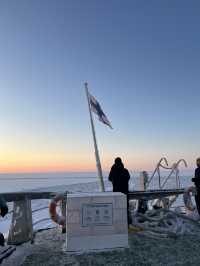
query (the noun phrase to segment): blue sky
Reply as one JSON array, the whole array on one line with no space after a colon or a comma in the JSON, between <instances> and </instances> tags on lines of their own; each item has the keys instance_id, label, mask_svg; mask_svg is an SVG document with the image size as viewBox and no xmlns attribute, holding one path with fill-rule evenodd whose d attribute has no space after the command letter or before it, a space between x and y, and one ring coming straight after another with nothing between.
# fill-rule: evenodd
<instances>
[{"instance_id":1,"label":"blue sky","mask_svg":"<svg viewBox=\"0 0 200 266\"><path fill-rule=\"evenodd\" d=\"M115 156L122 156L127 166L132 170L151 169L159 158L164 155L172 162L184 157L189 163L189 167L195 167L193 162L199 154L198 150L200 143L199 135L200 125L198 120L200 92L199 88L200 50L199 23L200 3L196 1L122 1L115 0L103 1L93 0L89 1L51 0L20 1L0 1L0 40L1 44L0 55L0 129L1 133L0 144L0 171L43 170L95 170L95 165L87 105L83 83L88 80L91 93L98 99L112 123L114 131L96 121L96 127L103 168L108 170Z\"/></svg>"}]
</instances>

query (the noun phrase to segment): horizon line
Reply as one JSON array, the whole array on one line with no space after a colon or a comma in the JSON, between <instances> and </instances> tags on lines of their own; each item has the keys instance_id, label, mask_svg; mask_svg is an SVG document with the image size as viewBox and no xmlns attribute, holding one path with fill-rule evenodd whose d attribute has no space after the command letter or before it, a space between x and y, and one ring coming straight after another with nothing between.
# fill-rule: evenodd
<instances>
[{"instance_id":1,"label":"horizon line","mask_svg":"<svg viewBox=\"0 0 200 266\"><path fill-rule=\"evenodd\" d=\"M70 173L74 174L83 173L96 173L97 175L97 171L95 170L88 170L79 171L81 170L76 171L72 170L71 171L65 170L59 170L55 171L8 171L0 172L0 175L7 174L55 174ZM145 170L137 169L135 170L127 169L131 172L142 172L144 171L149 172L153 172L154 169L149 170ZM181 170L179 171L186 172L190 172L195 170L190 168L188 169ZM161 171L165 172L170 171L164 169ZM108 172L111 170L103 170L103 172Z\"/></svg>"}]
</instances>

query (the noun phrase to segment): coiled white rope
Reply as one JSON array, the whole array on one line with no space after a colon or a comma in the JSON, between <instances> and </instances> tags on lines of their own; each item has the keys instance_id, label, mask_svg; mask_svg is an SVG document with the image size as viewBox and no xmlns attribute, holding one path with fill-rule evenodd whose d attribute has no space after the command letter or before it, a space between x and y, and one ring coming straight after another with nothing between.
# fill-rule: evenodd
<instances>
[{"instance_id":1,"label":"coiled white rope","mask_svg":"<svg viewBox=\"0 0 200 266\"><path fill-rule=\"evenodd\" d=\"M151 237L175 237L183 235L193 235L200 234L200 223L197 221L185 215L172 211L165 209L157 209L159 210L154 210L148 211L144 214L136 212L132 212L131 214L132 218L132 225L139 228L143 230L143 234L145 234Z\"/></svg>"}]
</instances>

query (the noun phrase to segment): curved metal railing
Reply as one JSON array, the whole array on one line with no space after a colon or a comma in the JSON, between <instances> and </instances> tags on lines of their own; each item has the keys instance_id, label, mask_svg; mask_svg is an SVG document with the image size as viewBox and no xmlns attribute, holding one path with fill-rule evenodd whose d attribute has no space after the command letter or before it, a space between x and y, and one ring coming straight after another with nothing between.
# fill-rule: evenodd
<instances>
[{"instance_id":1,"label":"curved metal railing","mask_svg":"<svg viewBox=\"0 0 200 266\"><path fill-rule=\"evenodd\" d=\"M163 160L168 167L168 162L166 158L164 157L162 157L157 164L155 170L154 169L153 173L150 178L148 182L147 181L147 185L146 187L148 188L150 184L153 180L153 179L156 174L157 172L159 177L161 176L160 175L160 167L163 165L161 164ZM160 177L159 179L159 188L160 186L160 181L161 183Z\"/></svg>"},{"instance_id":2,"label":"curved metal railing","mask_svg":"<svg viewBox=\"0 0 200 266\"><path fill-rule=\"evenodd\" d=\"M186 168L187 166L187 162L183 159L178 160L175 164L174 162L170 168L167 159L164 157L162 157L158 162L154 171L153 172L153 173L149 179L149 180L147 183L147 188L148 188L154 179L157 174L158 178L158 185L159 189L164 189L164 188L168 181L172 176L174 174L175 174L176 186L177 189L180 188L181 184L180 183L180 177L179 173L180 173L179 167L182 162ZM168 170L170 170L169 174L161 184L161 169ZM164 165L163 166L163 161L166 164Z\"/></svg>"}]
</instances>

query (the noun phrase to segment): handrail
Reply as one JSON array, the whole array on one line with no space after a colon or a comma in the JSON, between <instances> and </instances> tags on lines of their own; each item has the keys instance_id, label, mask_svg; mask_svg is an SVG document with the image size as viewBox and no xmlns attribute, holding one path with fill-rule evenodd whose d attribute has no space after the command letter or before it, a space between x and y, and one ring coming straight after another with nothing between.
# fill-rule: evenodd
<instances>
[{"instance_id":1,"label":"handrail","mask_svg":"<svg viewBox=\"0 0 200 266\"><path fill-rule=\"evenodd\" d=\"M49 208L48 206L46 206L32 210L32 214L40 211L45 210ZM33 223L33 226L35 226L35 225L40 223L44 221L45 220L52 220L49 218L43 218L39 220L38 220ZM12 214L13 212L13 210L12 210L8 212L8 214Z\"/></svg>"},{"instance_id":2,"label":"handrail","mask_svg":"<svg viewBox=\"0 0 200 266\"><path fill-rule=\"evenodd\" d=\"M54 192L48 192L44 191L46 192L14 192L4 193L0 193L0 196L4 198L6 202L20 201L23 200L28 199L32 200L37 199L50 199L56 195L56 193Z\"/></svg>"},{"instance_id":3,"label":"handrail","mask_svg":"<svg viewBox=\"0 0 200 266\"><path fill-rule=\"evenodd\" d=\"M181 159L177 162L177 166L179 166L179 165L182 161L187 169L188 166L186 161L185 160L185 159Z\"/></svg>"},{"instance_id":4,"label":"handrail","mask_svg":"<svg viewBox=\"0 0 200 266\"><path fill-rule=\"evenodd\" d=\"M46 217L41 217L33 223L32 221L33 213L47 209L48 209L48 206L38 206L37 209L32 210L31 205L31 200L48 199L52 199L58 193L50 191L28 191L24 192L16 192L0 193L0 196L5 199L6 202L14 202L13 209L8 212L12 215L11 227L9 231L8 240L8 244L20 244L27 241L31 240L33 236L33 226L42 222L46 220L51 220L45 216ZM63 195L62 203L61 207L63 215L66 216L65 205L66 205L68 190ZM16 231L19 224L22 229L21 231ZM27 227L24 231L24 223L26 223ZM66 226L63 224L63 233ZM19 214L20 211L20 216Z\"/></svg>"},{"instance_id":5,"label":"handrail","mask_svg":"<svg viewBox=\"0 0 200 266\"><path fill-rule=\"evenodd\" d=\"M139 191L131 191L128 193L129 197L129 199L156 199L165 197L170 196L183 194L185 190L183 189L163 189L161 190L157 190Z\"/></svg>"},{"instance_id":6,"label":"handrail","mask_svg":"<svg viewBox=\"0 0 200 266\"><path fill-rule=\"evenodd\" d=\"M178 168L181 162L183 162L185 167L187 167L187 161L186 163L185 159L179 159L181 160L177 161L177 163L174 163L171 168L172 170L168 177L166 178L161 186L161 188L164 188L165 185L174 172L175 172L176 176L176 184L177 188L180 187L180 181L179 172L179 168Z\"/></svg>"},{"instance_id":7,"label":"handrail","mask_svg":"<svg viewBox=\"0 0 200 266\"><path fill-rule=\"evenodd\" d=\"M165 185L174 172L175 170L175 168L170 168L171 170L170 174L168 176L164 181L161 186L161 189L163 189Z\"/></svg>"},{"instance_id":8,"label":"handrail","mask_svg":"<svg viewBox=\"0 0 200 266\"><path fill-rule=\"evenodd\" d=\"M44 206L46 207L42 207L37 209L32 210L32 214L33 213L46 209L48 209L48 206Z\"/></svg>"},{"instance_id":9,"label":"handrail","mask_svg":"<svg viewBox=\"0 0 200 266\"><path fill-rule=\"evenodd\" d=\"M154 176L158 170L160 166L162 161L164 161L168 167L168 162L166 158L164 157L162 157L157 164L155 169L147 184L147 188L148 187L153 179Z\"/></svg>"},{"instance_id":10,"label":"handrail","mask_svg":"<svg viewBox=\"0 0 200 266\"><path fill-rule=\"evenodd\" d=\"M48 221L52 219L50 218L44 218L42 219L37 221L33 223L33 226L35 226L35 225L40 223L44 221Z\"/></svg>"},{"instance_id":11,"label":"handrail","mask_svg":"<svg viewBox=\"0 0 200 266\"><path fill-rule=\"evenodd\" d=\"M158 174L159 189L163 189L167 182L174 173L175 173L176 183L176 188L180 188L180 183L179 170L179 166L182 162L186 168L187 166L187 162L183 159L178 160L176 163L172 164L172 166L170 167L168 167L168 162L166 158L164 157L162 157L157 164L155 169L147 184L147 186L148 188L153 179L156 173ZM161 168L168 170L171 170L169 174L162 184L161 183L160 167ZM162 163L162 161L164 161L166 165L165 167Z\"/></svg>"},{"instance_id":12,"label":"handrail","mask_svg":"<svg viewBox=\"0 0 200 266\"><path fill-rule=\"evenodd\" d=\"M171 167L167 167L162 165L161 163L160 166L161 167L164 169L169 170L171 169Z\"/></svg>"}]
</instances>

